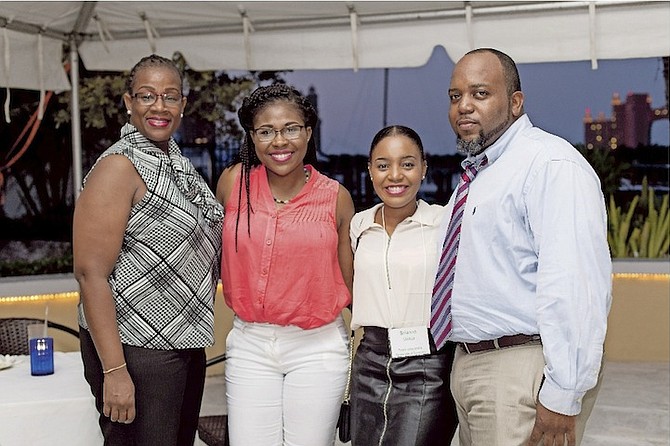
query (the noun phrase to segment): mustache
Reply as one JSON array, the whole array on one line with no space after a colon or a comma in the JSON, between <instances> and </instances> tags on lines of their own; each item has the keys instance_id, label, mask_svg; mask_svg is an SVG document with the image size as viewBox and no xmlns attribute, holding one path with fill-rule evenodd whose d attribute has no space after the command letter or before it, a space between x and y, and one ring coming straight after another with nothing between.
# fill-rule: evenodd
<instances>
[{"instance_id":1,"label":"mustache","mask_svg":"<svg viewBox=\"0 0 670 446\"><path fill-rule=\"evenodd\" d=\"M504 121L492 130L486 133L482 130L477 138L467 141L458 136L456 142L456 148L459 153L468 156L475 156L481 153L499 137L512 123L512 117L508 116Z\"/></svg>"}]
</instances>

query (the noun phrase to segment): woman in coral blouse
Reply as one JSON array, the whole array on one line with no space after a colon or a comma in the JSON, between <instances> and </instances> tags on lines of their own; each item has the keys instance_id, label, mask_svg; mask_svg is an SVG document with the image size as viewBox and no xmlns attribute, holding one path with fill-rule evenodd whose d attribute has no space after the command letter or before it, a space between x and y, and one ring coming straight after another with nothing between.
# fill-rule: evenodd
<instances>
[{"instance_id":1,"label":"woman in coral blouse","mask_svg":"<svg viewBox=\"0 0 670 446\"><path fill-rule=\"evenodd\" d=\"M354 206L349 192L337 182L319 173L307 160L316 160L316 149L312 135L318 116L307 98L291 87L280 83L256 89L244 102L237 114L246 135L240 151L240 161L223 171L217 186L217 197L224 206L226 215L223 231L222 280L226 302L235 312L233 327L227 338L226 386L231 446L332 445L347 372L348 350L348 332L340 313L351 301L352 255L348 233Z\"/></svg>"}]
</instances>

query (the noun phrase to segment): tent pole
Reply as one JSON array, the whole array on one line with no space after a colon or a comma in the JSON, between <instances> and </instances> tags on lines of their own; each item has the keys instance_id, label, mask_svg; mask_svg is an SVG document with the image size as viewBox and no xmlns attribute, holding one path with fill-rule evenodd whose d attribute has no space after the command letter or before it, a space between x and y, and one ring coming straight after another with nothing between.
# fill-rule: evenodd
<instances>
[{"instance_id":1,"label":"tent pole","mask_svg":"<svg viewBox=\"0 0 670 446\"><path fill-rule=\"evenodd\" d=\"M383 78L383 127L387 127L388 109L388 84L389 68L384 68L383 73L384 77Z\"/></svg>"},{"instance_id":2,"label":"tent pole","mask_svg":"<svg viewBox=\"0 0 670 446\"><path fill-rule=\"evenodd\" d=\"M73 186L74 202L78 198L82 182L82 161L80 113L79 102L79 60L76 42L74 38L70 39L70 54L71 94L71 115L72 149Z\"/></svg>"}]
</instances>

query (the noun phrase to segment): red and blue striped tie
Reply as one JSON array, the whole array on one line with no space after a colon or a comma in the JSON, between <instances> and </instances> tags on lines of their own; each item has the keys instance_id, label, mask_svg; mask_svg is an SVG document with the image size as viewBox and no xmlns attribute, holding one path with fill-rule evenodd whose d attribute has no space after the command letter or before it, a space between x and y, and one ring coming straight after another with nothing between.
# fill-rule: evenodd
<instances>
[{"instance_id":1,"label":"red and blue striped tie","mask_svg":"<svg viewBox=\"0 0 670 446\"><path fill-rule=\"evenodd\" d=\"M458 187L451 219L447 232L436 276L431 306L431 332L438 350L443 347L452 330L451 311L451 298L454 280L454 272L460 237L461 224L467 198L469 185L479 171L487 164L488 160L485 156L476 167L472 164L467 166L462 174Z\"/></svg>"}]
</instances>

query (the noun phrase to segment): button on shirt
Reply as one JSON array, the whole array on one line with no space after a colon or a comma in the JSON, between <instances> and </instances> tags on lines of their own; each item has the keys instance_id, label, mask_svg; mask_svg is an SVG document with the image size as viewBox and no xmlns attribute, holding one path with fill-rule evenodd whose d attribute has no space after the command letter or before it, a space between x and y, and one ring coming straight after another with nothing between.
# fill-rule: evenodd
<instances>
[{"instance_id":1,"label":"button on shirt","mask_svg":"<svg viewBox=\"0 0 670 446\"><path fill-rule=\"evenodd\" d=\"M583 156L566 141L533 126L525 114L515 122L495 143L484 151L490 162L471 184L463 219L452 300L453 331L450 340L458 342L476 342L520 333L541 335L546 363L545 380L539 398L546 407L567 414L579 413L583 394L595 385L601 362L608 314L611 302L611 261L606 237L607 225L605 206L598 177ZM453 208L453 196L448 205L448 216ZM446 221L442 233L446 233Z\"/></svg>"},{"instance_id":2,"label":"button on shirt","mask_svg":"<svg viewBox=\"0 0 670 446\"><path fill-rule=\"evenodd\" d=\"M382 226L374 222L374 217L381 204L356 214L353 218L350 227L350 235L354 252L354 272L352 327L373 326L387 328L399 328L413 326L429 326L432 291L440 253L441 224L445 215L445 207L436 205L429 205L420 199L415 213L398 224L390 237Z\"/></svg>"}]
</instances>

